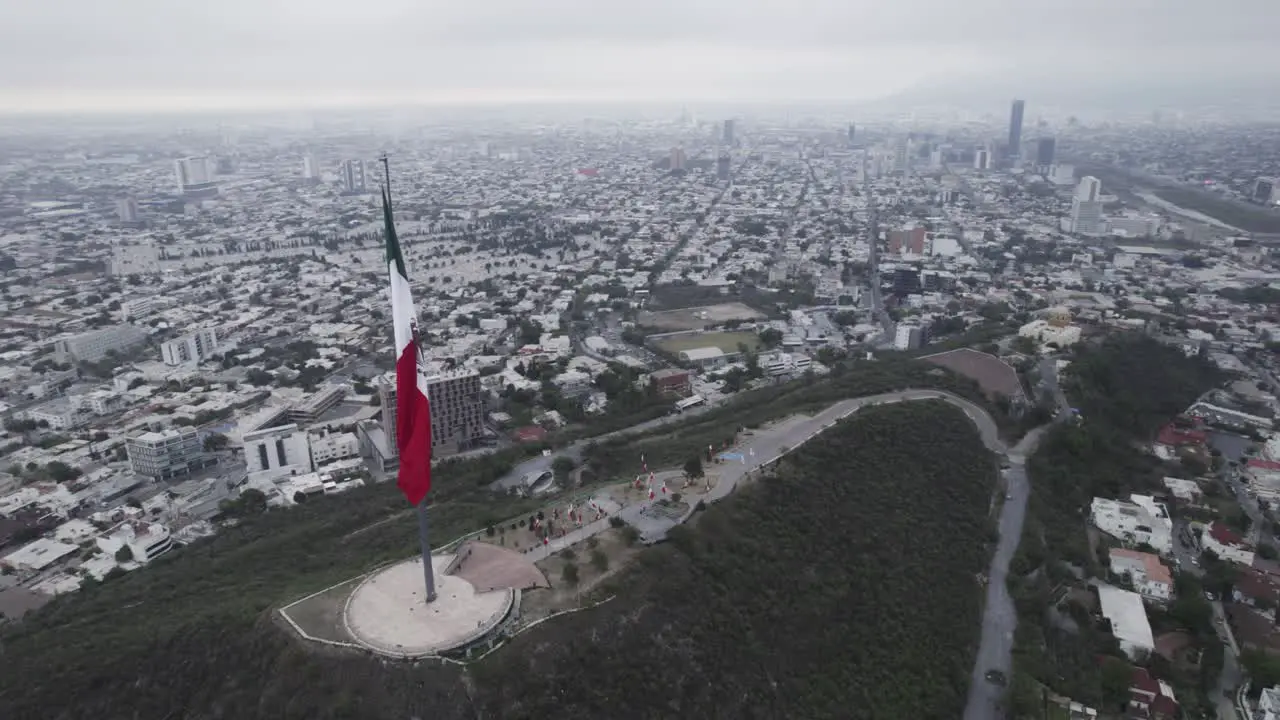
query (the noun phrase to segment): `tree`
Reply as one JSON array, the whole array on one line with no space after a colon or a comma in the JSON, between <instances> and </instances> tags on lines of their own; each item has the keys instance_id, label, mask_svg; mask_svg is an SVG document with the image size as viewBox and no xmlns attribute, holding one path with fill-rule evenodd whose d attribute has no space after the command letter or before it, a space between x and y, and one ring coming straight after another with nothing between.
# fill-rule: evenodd
<instances>
[{"instance_id":1,"label":"tree","mask_svg":"<svg viewBox=\"0 0 1280 720\"><path fill-rule=\"evenodd\" d=\"M562 579L568 584L575 587L580 581L579 570L576 564L567 561L562 571Z\"/></svg>"},{"instance_id":2,"label":"tree","mask_svg":"<svg viewBox=\"0 0 1280 720\"><path fill-rule=\"evenodd\" d=\"M127 544L123 544L116 552L114 557L117 562L122 564L124 563L131 562L134 558L134 554L131 547Z\"/></svg>"},{"instance_id":3,"label":"tree","mask_svg":"<svg viewBox=\"0 0 1280 720\"><path fill-rule=\"evenodd\" d=\"M82 474L78 468L72 467L61 461L51 461L45 468L46 471L53 480L60 483L68 482L77 478Z\"/></svg>"},{"instance_id":4,"label":"tree","mask_svg":"<svg viewBox=\"0 0 1280 720\"><path fill-rule=\"evenodd\" d=\"M570 457L561 455L555 458L550 466L558 479L563 479L567 478L569 474L575 467L575 463Z\"/></svg>"},{"instance_id":5,"label":"tree","mask_svg":"<svg viewBox=\"0 0 1280 720\"><path fill-rule=\"evenodd\" d=\"M696 479L704 476L704 471L701 457L697 456L693 456L684 462L684 474L690 479Z\"/></svg>"},{"instance_id":6,"label":"tree","mask_svg":"<svg viewBox=\"0 0 1280 720\"><path fill-rule=\"evenodd\" d=\"M1108 709L1113 710L1124 706L1127 702L1133 677L1133 668L1128 662L1117 657L1107 656L1102 659L1101 666L1101 679L1104 702Z\"/></svg>"},{"instance_id":7,"label":"tree","mask_svg":"<svg viewBox=\"0 0 1280 720\"><path fill-rule=\"evenodd\" d=\"M609 563L607 555L601 549L594 549L591 553L591 564L597 571L603 573L608 569Z\"/></svg>"},{"instance_id":8,"label":"tree","mask_svg":"<svg viewBox=\"0 0 1280 720\"><path fill-rule=\"evenodd\" d=\"M223 434L214 432L206 436L203 443L205 452L212 452L224 449L229 444L229 440L227 436Z\"/></svg>"},{"instance_id":9,"label":"tree","mask_svg":"<svg viewBox=\"0 0 1280 720\"><path fill-rule=\"evenodd\" d=\"M759 333L760 342L767 348L774 348L782 344L783 335L781 331L774 328L767 328Z\"/></svg>"}]
</instances>

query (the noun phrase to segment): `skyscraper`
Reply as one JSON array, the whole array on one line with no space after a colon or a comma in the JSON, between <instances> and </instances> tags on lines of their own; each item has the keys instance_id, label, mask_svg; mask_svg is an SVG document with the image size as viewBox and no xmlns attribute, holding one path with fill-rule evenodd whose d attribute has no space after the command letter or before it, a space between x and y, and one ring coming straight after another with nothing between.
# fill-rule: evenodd
<instances>
[{"instance_id":1,"label":"skyscraper","mask_svg":"<svg viewBox=\"0 0 1280 720\"><path fill-rule=\"evenodd\" d=\"M321 177L321 173L315 157L309 153L303 157L303 179L312 183L318 182Z\"/></svg>"},{"instance_id":2,"label":"skyscraper","mask_svg":"<svg viewBox=\"0 0 1280 720\"><path fill-rule=\"evenodd\" d=\"M985 148L980 148L975 151L973 168L980 170L986 170L991 168L991 153L989 149Z\"/></svg>"},{"instance_id":3,"label":"skyscraper","mask_svg":"<svg viewBox=\"0 0 1280 720\"><path fill-rule=\"evenodd\" d=\"M717 177L720 182L728 182L731 176L731 159L729 153L721 153L717 161Z\"/></svg>"},{"instance_id":4,"label":"skyscraper","mask_svg":"<svg viewBox=\"0 0 1280 720\"><path fill-rule=\"evenodd\" d=\"M1023 100L1015 99L1012 104L1008 141L1008 154L1010 158L1020 156L1020 149L1022 137L1022 129L1025 104Z\"/></svg>"},{"instance_id":5,"label":"skyscraper","mask_svg":"<svg viewBox=\"0 0 1280 720\"><path fill-rule=\"evenodd\" d=\"M212 179L212 175L208 158L204 157L187 157L175 161L175 176L179 193L188 196L200 196L212 194L216 194L216 186Z\"/></svg>"},{"instance_id":6,"label":"skyscraper","mask_svg":"<svg viewBox=\"0 0 1280 720\"><path fill-rule=\"evenodd\" d=\"M735 121L732 119L728 119L724 121L723 130L723 142L728 146L733 146L735 139Z\"/></svg>"},{"instance_id":7,"label":"skyscraper","mask_svg":"<svg viewBox=\"0 0 1280 720\"><path fill-rule=\"evenodd\" d=\"M685 152L682 147L672 148L669 163L669 169L672 171L684 171L686 168L686 162L687 158Z\"/></svg>"},{"instance_id":8,"label":"skyscraper","mask_svg":"<svg viewBox=\"0 0 1280 720\"><path fill-rule=\"evenodd\" d=\"M1103 204L1100 199L1101 191L1101 183L1096 177L1084 176L1078 185L1073 198L1070 216L1070 228L1072 232L1089 235L1101 234L1104 229Z\"/></svg>"},{"instance_id":9,"label":"skyscraper","mask_svg":"<svg viewBox=\"0 0 1280 720\"><path fill-rule=\"evenodd\" d=\"M1036 163L1039 168L1045 169L1054 164L1056 151L1056 140L1052 137L1040 137L1037 143L1037 148Z\"/></svg>"},{"instance_id":10,"label":"skyscraper","mask_svg":"<svg viewBox=\"0 0 1280 720\"><path fill-rule=\"evenodd\" d=\"M140 213L137 201L134 197L130 196L117 200L117 211L120 222L127 225L136 224L140 222Z\"/></svg>"},{"instance_id":11,"label":"skyscraper","mask_svg":"<svg viewBox=\"0 0 1280 720\"><path fill-rule=\"evenodd\" d=\"M365 192L365 170L363 160L345 160L342 166L342 176L344 191L349 194L357 194Z\"/></svg>"},{"instance_id":12,"label":"skyscraper","mask_svg":"<svg viewBox=\"0 0 1280 720\"><path fill-rule=\"evenodd\" d=\"M856 127L855 123L849 123L847 131L848 138L848 142L852 145L855 141L855 135Z\"/></svg>"}]
</instances>

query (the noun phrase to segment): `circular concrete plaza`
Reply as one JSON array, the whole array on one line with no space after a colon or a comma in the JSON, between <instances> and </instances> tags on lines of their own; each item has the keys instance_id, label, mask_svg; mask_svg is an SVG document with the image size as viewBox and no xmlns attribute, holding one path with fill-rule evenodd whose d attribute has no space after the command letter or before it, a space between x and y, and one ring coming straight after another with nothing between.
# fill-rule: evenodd
<instances>
[{"instance_id":1,"label":"circular concrete plaza","mask_svg":"<svg viewBox=\"0 0 1280 720\"><path fill-rule=\"evenodd\" d=\"M425 583L421 559L417 558L392 565L371 575L361 582L347 600L344 613L344 622L349 633L355 641L377 653L398 657L423 657L465 645L487 634L506 616L513 602L514 594L509 588L480 593L466 580L458 576L443 574L455 556L450 554L432 556L437 596L431 604L424 603Z\"/></svg>"}]
</instances>

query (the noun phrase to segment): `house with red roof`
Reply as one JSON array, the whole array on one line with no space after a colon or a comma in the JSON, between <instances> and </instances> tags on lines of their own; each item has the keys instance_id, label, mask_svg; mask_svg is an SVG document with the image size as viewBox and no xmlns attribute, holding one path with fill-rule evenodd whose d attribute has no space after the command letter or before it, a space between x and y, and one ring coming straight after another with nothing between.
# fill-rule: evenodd
<instances>
[{"instance_id":1,"label":"house with red roof","mask_svg":"<svg viewBox=\"0 0 1280 720\"><path fill-rule=\"evenodd\" d=\"M1274 621L1276 617L1275 609L1280 603L1280 579L1256 568L1243 568L1232 585L1232 594L1235 602L1245 604Z\"/></svg>"},{"instance_id":2,"label":"house with red roof","mask_svg":"<svg viewBox=\"0 0 1280 720\"><path fill-rule=\"evenodd\" d=\"M1152 447L1152 451L1163 460L1172 460L1186 453L1207 454L1207 433L1196 424L1189 427L1177 422L1170 422L1161 428L1155 442Z\"/></svg>"},{"instance_id":3,"label":"house with red roof","mask_svg":"<svg viewBox=\"0 0 1280 720\"><path fill-rule=\"evenodd\" d=\"M1248 483L1250 492L1260 499L1275 502L1280 499L1280 461L1260 458L1252 458L1247 462L1241 477Z\"/></svg>"},{"instance_id":4,"label":"house with red roof","mask_svg":"<svg viewBox=\"0 0 1280 720\"><path fill-rule=\"evenodd\" d=\"M1203 534L1201 539L1203 549L1212 552L1221 559L1252 567L1254 559L1254 552L1245 539L1221 522L1213 522Z\"/></svg>"},{"instance_id":5,"label":"house with red roof","mask_svg":"<svg viewBox=\"0 0 1280 720\"><path fill-rule=\"evenodd\" d=\"M1134 667L1130 690L1130 696L1127 717L1139 720L1175 720L1179 715L1179 705L1169 684L1162 680L1154 679L1146 668Z\"/></svg>"}]
</instances>

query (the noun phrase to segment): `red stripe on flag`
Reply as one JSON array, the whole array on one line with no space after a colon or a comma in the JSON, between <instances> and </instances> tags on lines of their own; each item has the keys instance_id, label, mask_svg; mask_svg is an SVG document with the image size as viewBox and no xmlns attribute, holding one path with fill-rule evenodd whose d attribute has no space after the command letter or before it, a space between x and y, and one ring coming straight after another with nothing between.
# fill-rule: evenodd
<instances>
[{"instance_id":1,"label":"red stripe on flag","mask_svg":"<svg viewBox=\"0 0 1280 720\"><path fill-rule=\"evenodd\" d=\"M431 484L431 419L429 401L418 386L418 367L417 348L415 343L409 343L396 362L397 403L396 412L397 436L395 440L399 450L400 462L397 485L411 504L418 505L429 492Z\"/></svg>"}]
</instances>

